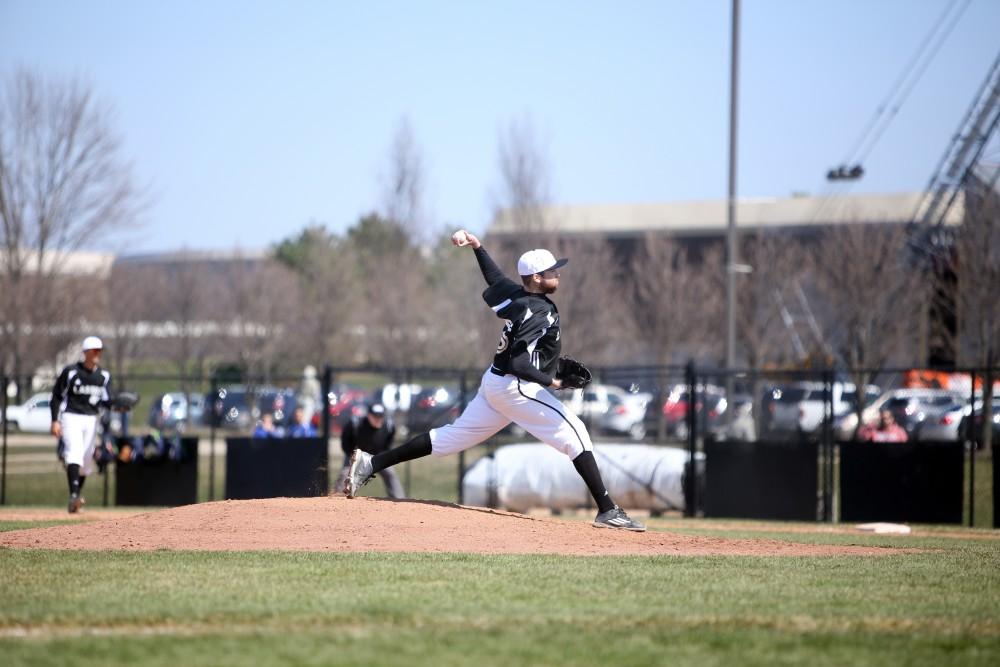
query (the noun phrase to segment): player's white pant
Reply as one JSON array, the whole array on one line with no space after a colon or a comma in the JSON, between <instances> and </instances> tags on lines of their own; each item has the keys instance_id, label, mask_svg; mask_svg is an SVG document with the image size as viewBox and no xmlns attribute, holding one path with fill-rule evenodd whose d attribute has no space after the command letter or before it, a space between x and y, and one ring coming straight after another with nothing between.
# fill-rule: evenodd
<instances>
[{"instance_id":1,"label":"player's white pant","mask_svg":"<svg viewBox=\"0 0 1000 667\"><path fill-rule=\"evenodd\" d=\"M94 462L93 457L95 446L95 437L97 422L96 416L65 412L60 417L63 440L65 444L65 465L76 464L80 466L80 474L84 476L89 475L93 470Z\"/></svg>"},{"instance_id":2,"label":"player's white pant","mask_svg":"<svg viewBox=\"0 0 1000 667\"><path fill-rule=\"evenodd\" d=\"M568 409L544 386L509 375L499 376L487 369L477 394L454 423L431 431L432 453L436 456L446 456L469 448L489 438L511 422L516 423L537 439L555 448L573 459L584 451L593 449L589 433L580 419Z\"/></svg>"}]
</instances>

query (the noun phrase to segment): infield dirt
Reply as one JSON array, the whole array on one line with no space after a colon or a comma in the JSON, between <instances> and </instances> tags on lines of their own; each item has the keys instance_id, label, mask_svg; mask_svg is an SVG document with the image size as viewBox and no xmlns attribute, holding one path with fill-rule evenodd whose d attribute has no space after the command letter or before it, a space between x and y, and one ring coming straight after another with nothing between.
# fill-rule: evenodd
<instances>
[{"instance_id":1,"label":"infield dirt","mask_svg":"<svg viewBox=\"0 0 1000 667\"><path fill-rule=\"evenodd\" d=\"M0 547L84 550L176 550L241 551L264 550L331 552L454 552L488 554L638 555L734 555L787 556L872 555L900 553L895 549L868 546L803 544L769 539L730 539L719 537L686 535L662 530L637 533L595 528L586 522L533 517L509 512L430 501L363 498L348 499L338 496L319 498L287 498L213 502L136 514L94 513L89 520L66 525L0 532Z\"/></svg>"}]
</instances>

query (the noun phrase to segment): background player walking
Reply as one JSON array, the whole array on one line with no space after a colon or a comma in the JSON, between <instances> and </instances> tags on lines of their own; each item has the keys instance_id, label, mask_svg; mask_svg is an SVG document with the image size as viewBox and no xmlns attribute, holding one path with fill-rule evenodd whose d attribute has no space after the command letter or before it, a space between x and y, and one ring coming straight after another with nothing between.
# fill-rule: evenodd
<instances>
[{"instance_id":1,"label":"background player walking","mask_svg":"<svg viewBox=\"0 0 1000 667\"><path fill-rule=\"evenodd\" d=\"M612 501L605 487L594 456L590 435L581 420L566 409L550 390L564 386L556 375L562 347L558 309L548 296L559 288L560 270L569 260L555 258L549 250L537 249L523 253L518 262L519 283L506 277L473 234L461 229L452 236L453 245L472 247L488 287L482 295L486 303L505 322L492 364L484 374L477 394L454 423L416 436L397 448L373 456L361 450L353 452L344 491L351 498L376 473L398 463L429 455L444 456L465 450L489 438L511 422L515 422L536 438L568 455L599 507L593 526L644 532L645 525L632 519Z\"/></svg>"},{"instance_id":2,"label":"background player walking","mask_svg":"<svg viewBox=\"0 0 1000 667\"><path fill-rule=\"evenodd\" d=\"M51 433L65 442L65 460L69 492L68 512L77 513L84 502L81 494L86 477L93 471L95 439L98 416L101 408L111 406L111 376L109 372L99 367L103 346L102 341L93 335L83 341L82 348L84 359L63 369L54 387L50 403L52 422Z\"/></svg>"}]
</instances>

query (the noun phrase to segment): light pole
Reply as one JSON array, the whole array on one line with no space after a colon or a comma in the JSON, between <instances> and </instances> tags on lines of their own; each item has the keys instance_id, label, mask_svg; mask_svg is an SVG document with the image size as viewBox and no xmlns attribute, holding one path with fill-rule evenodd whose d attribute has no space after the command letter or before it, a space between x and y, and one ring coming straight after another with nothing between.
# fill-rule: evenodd
<instances>
[{"instance_id":1,"label":"light pole","mask_svg":"<svg viewBox=\"0 0 1000 667\"><path fill-rule=\"evenodd\" d=\"M726 329L727 333L726 350L726 367L729 372L734 368L736 354L735 331L736 281L739 266L736 221L736 199L738 115L739 35L740 0L732 0L731 64L729 156L728 191L726 282ZM728 372L726 381L727 399L731 407L733 399L733 388L732 375ZM727 409L727 422L731 427L733 415L732 409Z\"/></svg>"}]
</instances>

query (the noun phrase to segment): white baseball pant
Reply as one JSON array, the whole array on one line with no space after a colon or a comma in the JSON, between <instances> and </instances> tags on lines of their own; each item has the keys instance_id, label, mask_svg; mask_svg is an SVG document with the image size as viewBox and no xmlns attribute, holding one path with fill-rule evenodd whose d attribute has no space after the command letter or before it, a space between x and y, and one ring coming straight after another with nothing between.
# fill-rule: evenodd
<instances>
[{"instance_id":1,"label":"white baseball pant","mask_svg":"<svg viewBox=\"0 0 1000 667\"><path fill-rule=\"evenodd\" d=\"M593 449L589 433L580 419L563 405L548 389L537 383L527 381L510 374L501 376L488 369L484 374L477 394L454 423L430 431L433 456L444 456L465 450L487 439L512 422L516 423L540 441L553 447L573 459L584 451Z\"/></svg>"},{"instance_id":2,"label":"white baseball pant","mask_svg":"<svg viewBox=\"0 0 1000 667\"><path fill-rule=\"evenodd\" d=\"M94 468L94 461L95 437L97 422L97 416L66 412L63 412L60 418L60 422L62 429L62 437L65 444L65 465L76 464L80 466L80 475L85 476L91 474Z\"/></svg>"}]
</instances>

